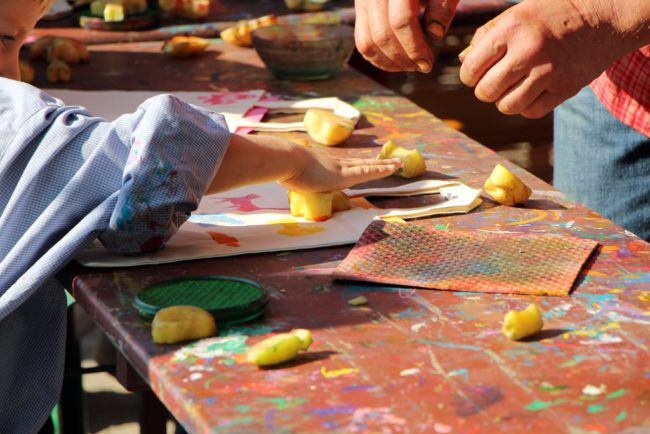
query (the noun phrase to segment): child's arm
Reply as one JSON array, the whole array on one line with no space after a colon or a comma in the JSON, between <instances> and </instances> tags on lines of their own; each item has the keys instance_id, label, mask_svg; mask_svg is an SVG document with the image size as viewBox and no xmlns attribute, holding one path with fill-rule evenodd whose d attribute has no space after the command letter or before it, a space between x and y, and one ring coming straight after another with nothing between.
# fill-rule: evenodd
<instances>
[{"instance_id":1,"label":"child's arm","mask_svg":"<svg viewBox=\"0 0 650 434\"><path fill-rule=\"evenodd\" d=\"M243 136L232 133L225 156L208 190L208 195L251 184L277 181L288 188L303 191L325 191L340 190L356 184L387 176L401 166L401 160L384 160L334 157L329 148L310 149L282 138L260 135Z\"/></svg>"}]
</instances>

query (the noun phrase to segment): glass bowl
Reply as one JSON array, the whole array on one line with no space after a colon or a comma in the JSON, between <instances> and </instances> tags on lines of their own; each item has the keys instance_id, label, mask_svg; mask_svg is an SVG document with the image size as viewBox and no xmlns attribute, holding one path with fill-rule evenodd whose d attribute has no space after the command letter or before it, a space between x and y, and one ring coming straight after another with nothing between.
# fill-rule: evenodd
<instances>
[{"instance_id":1,"label":"glass bowl","mask_svg":"<svg viewBox=\"0 0 650 434\"><path fill-rule=\"evenodd\" d=\"M253 31L251 35L253 45L261 59L272 73L278 78L292 80L319 80L328 78L335 74L349 59L355 47L353 27L342 24L300 23L287 25L275 25L259 28Z\"/></svg>"}]
</instances>

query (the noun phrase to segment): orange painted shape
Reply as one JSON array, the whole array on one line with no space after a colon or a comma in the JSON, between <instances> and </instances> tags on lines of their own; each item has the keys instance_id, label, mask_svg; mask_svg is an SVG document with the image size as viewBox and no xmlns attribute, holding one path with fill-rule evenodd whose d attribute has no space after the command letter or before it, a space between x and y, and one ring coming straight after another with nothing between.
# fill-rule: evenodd
<instances>
[{"instance_id":1,"label":"orange painted shape","mask_svg":"<svg viewBox=\"0 0 650 434\"><path fill-rule=\"evenodd\" d=\"M217 243L232 247L239 247L239 242L237 238L232 237L225 234L209 231L205 232Z\"/></svg>"}]
</instances>

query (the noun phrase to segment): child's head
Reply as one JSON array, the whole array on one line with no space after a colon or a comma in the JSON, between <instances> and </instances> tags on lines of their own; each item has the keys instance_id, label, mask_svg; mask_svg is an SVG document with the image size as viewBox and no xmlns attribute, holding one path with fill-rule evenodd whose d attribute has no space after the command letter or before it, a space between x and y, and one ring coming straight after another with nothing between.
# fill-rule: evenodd
<instances>
[{"instance_id":1,"label":"child's head","mask_svg":"<svg viewBox=\"0 0 650 434\"><path fill-rule=\"evenodd\" d=\"M20 47L33 29L36 23L50 8L54 0L5 0L0 3L0 76L15 79L20 79L18 62Z\"/></svg>"}]
</instances>

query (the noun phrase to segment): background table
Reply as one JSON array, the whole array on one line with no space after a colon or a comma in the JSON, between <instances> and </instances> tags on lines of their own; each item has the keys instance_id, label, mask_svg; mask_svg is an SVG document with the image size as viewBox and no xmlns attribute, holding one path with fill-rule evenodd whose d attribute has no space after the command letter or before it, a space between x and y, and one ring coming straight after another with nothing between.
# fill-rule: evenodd
<instances>
[{"instance_id":1,"label":"background table","mask_svg":"<svg viewBox=\"0 0 650 434\"><path fill-rule=\"evenodd\" d=\"M337 96L357 106L364 115L352 138L332 152L364 156L376 155L379 145L389 138L404 146L420 148L428 160L427 178L453 178L478 189L497 162L512 168L535 192L524 208L500 206L489 199L471 213L423 220L425 224L450 230L497 231L567 235L596 239L601 246L580 277L571 297L553 298L436 291L342 282L299 273L304 267L340 261L352 246L234 257L127 269L84 269L72 263L60 278L178 420L191 432L317 431L321 430L435 432L564 431L603 432L650 426L650 374L648 338L650 303L648 244L570 199L536 177L508 163L491 150L457 132L425 110L346 66L332 79L319 82L276 81L252 50L214 43L205 54L193 59L170 59L161 55L159 42L92 45L90 63L73 67L73 80L64 87L81 89L222 90L264 89L285 97ZM203 274L230 275L258 281L272 294L265 318L249 325L221 330L220 337L192 356L182 357L184 345L157 345L152 342L149 326L138 317L130 302L137 291L161 279ZM243 362L245 349L267 334L299 327L313 330L313 347L293 362L274 369L260 370ZM524 308L532 300L544 311L545 331L527 342L510 342L499 331L505 311ZM353 307L346 301L362 294L370 300L367 306ZM37 85L48 88L37 70Z\"/></svg>"}]
</instances>

